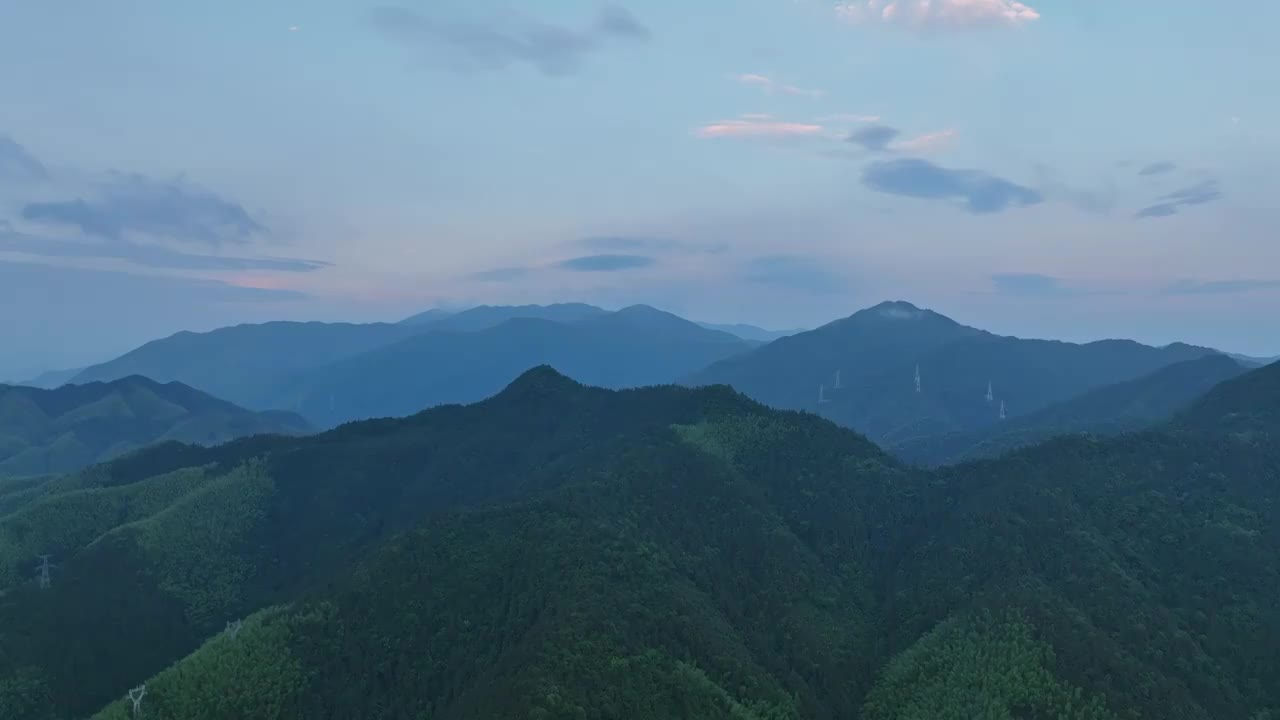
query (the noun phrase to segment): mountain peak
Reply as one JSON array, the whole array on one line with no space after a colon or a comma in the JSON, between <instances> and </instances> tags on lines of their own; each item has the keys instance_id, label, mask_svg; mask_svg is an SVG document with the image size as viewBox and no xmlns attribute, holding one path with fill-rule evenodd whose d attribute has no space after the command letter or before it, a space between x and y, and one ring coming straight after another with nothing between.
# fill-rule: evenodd
<instances>
[{"instance_id":1,"label":"mountain peak","mask_svg":"<svg viewBox=\"0 0 1280 720\"><path fill-rule=\"evenodd\" d=\"M619 309L616 314L641 315L668 315L670 314L646 304L635 304Z\"/></svg>"},{"instance_id":2,"label":"mountain peak","mask_svg":"<svg viewBox=\"0 0 1280 720\"><path fill-rule=\"evenodd\" d=\"M852 315L837 322L841 324L852 321L860 323L869 322L875 323L912 321L919 322L930 321L959 326L953 320L934 311L918 307L912 303L900 300L883 302L856 312Z\"/></svg>"},{"instance_id":3,"label":"mountain peak","mask_svg":"<svg viewBox=\"0 0 1280 720\"><path fill-rule=\"evenodd\" d=\"M545 364L533 367L524 372L515 379L499 394L503 397L520 398L548 397L564 392L583 387L580 383L561 373L549 365Z\"/></svg>"},{"instance_id":4,"label":"mountain peak","mask_svg":"<svg viewBox=\"0 0 1280 720\"><path fill-rule=\"evenodd\" d=\"M915 319L923 317L927 312L909 302L903 301L885 301L863 311L859 315L863 313L891 319Z\"/></svg>"}]
</instances>

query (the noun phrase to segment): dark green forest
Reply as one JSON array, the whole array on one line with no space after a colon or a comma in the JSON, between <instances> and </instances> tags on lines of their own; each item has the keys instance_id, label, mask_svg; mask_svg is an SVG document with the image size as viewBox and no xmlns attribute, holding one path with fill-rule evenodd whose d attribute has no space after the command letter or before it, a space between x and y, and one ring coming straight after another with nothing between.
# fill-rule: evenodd
<instances>
[{"instance_id":1,"label":"dark green forest","mask_svg":"<svg viewBox=\"0 0 1280 720\"><path fill-rule=\"evenodd\" d=\"M489 401L435 408L408 418L351 423L313 437L258 436L208 448L170 442L67 476L0 483L0 713L4 719L132 718L128 690L145 685L140 718L864 718L868 720L1269 719L1280 717L1280 445L1280 365L1228 380L1160 427L1110 438L1068 436L993 458L930 471L903 465L859 434L810 413L769 409L724 386L609 391L581 385L544 366L529 371ZM41 581L42 554L50 557L48 586Z\"/></svg>"}]
</instances>

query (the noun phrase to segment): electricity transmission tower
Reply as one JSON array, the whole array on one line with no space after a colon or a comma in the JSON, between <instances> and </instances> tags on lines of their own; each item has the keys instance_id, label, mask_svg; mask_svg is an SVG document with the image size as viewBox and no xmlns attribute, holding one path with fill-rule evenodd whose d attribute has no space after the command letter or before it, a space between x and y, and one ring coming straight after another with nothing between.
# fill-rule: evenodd
<instances>
[{"instance_id":1,"label":"electricity transmission tower","mask_svg":"<svg viewBox=\"0 0 1280 720\"><path fill-rule=\"evenodd\" d=\"M236 620L234 621L227 621L224 632L228 634L234 640L242 628L243 624L243 620Z\"/></svg>"},{"instance_id":2,"label":"electricity transmission tower","mask_svg":"<svg viewBox=\"0 0 1280 720\"><path fill-rule=\"evenodd\" d=\"M820 384L819 388L818 399L818 404L825 404L831 400L825 396L825 385Z\"/></svg>"},{"instance_id":3,"label":"electricity transmission tower","mask_svg":"<svg viewBox=\"0 0 1280 720\"><path fill-rule=\"evenodd\" d=\"M1000 403L999 418L1000 420L1004 420L1007 418L1006 411L1005 403L1002 399Z\"/></svg>"},{"instance_id":4,"label":"electricity transmission tower","mask_svg":"<svg viewBox=\"0 0 1280 720\"><path fill-rule=\"evenodd\" d=\"M49 588L51 583L50 576L50 565L49 561L50 555L40 555L41 564L38 569L39 575L38 581L40 589L45 589Z\"/></svg>"},{"instance_id":5,"label":"electricity transmission tower","mask_svg":"<svg viewBox=\"0 0 1280 720\"><path fill-rule=\"evenodd\" d=\"M841 382L841 371L837 369L835 376L835 381L833 389L839 389L842 387Z\"/></svg>"},{"instance_id":6,"label":"electricity transmission tower","mask_svg":"<svg viewBox=\"0 0 1280 720\"><path fill-rule=\"evenodd\" d=\"M988 386L985 397L987 403L992 403L994 399L993 393L993 389L991 381L989 381Z\"/></svg>"},{"instance_id":7,"label":"electricity transmission tower","mask_svg":"<svg viewBox=\"0 0 1280 720\"><path fill-rule=\"evenodd\" d=\"M127 696L132 703L133 707L132 709L133 717L136 718L140 716L140 706L146 691L146 683L130 690Z\"/></svg>"},{"instance_id":8,"label":"electricity transmission tower","mask_svg":"<svg viewBox=\"0 0 1280 720\"><path fill-rule=\"evenodd\" d=\"M915 370L915 375L914 379L915 387L915 391L918 393L922 392L921 378L920 371L918 364L917 363Z\"/></svg>"}]
</instances>

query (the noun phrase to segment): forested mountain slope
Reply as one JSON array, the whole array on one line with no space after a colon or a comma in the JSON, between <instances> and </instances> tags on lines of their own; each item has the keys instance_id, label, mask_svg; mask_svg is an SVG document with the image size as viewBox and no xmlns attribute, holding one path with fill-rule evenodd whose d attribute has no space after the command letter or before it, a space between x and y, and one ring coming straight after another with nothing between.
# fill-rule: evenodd
<instances>
[{"instance_id":1,"label":"forested mountain slope","mask_svg":"<svg viewBox=\"0 0 1280 720\"><path fill-rule=\"evenodd\" d=\"M548 368L537 368L484 403L442 407L405 419L362 422L308 438L253 438L210 449L168 445L25 489L0 522L11 572L0 607L0 717L41 718L130 717L125 691L146 682L141 712L151 718L669 718L851 718L919 720L990 718L1266 718L1280 708L1280 524L1276 506L1280 448L1183 425L1109 440L1063 439L987 461L930 472L905 469L862 437L811 415L769 410L724 387L608 391L580 386ZM33 579L39 553L54 556L49 588Z\"/></svg>"},{"instance_id":2,"label":"forested mountain slope","mask_svg":"<svg viewBox=\"0 0 1280 720\"><path fill-rule=\"evenodd\" d=\"M1059 435L1085 433L1105 436L1143 429L1165 422L1220 383L1245 373L1245 367L1227 355L1212 354L1193 360L1175 363L1137 379L1096 388L1076 397L1029 414L1014 417L974 432L919 437L888 447L893 454L906 461L933 466L998 455L1013 449L1030 445Z\"/></svg>"},{"instance_id":3,"label":"forested mountain slope","mask_svg":"<svg viewBox=\"0 0 1280 720\"><path fill-rule=\"evenodd\" d=\"M190 443L214 444L248 435L267 433L302 433L310 429L305 420L289 412L252 412L207 395L179 383L161 384L136 376L108 383L66 385L54 390L0 385L0 477L43 475L70 472L153 443L172 440Z\"/></svg>"},{"instance_id":4,"label":"forested mountain slope","mask_svg":"<svg viewBox=\"0 0 1280 720\"><path fill-rule=\"evenodd\" d=\"M691 385L727 383L757 400L779 408L809 410L861 432L886 447L952 434L978 432L998 424L1002 403L1009 418L1030 414L1098 387L1134 379L1171 364L1210 355L1217 351L1178 344L1156 348L1121 339L1080 344L999 336L960 324L932 311L903 302L887 302L809 332L787 337L751 352L723 360L685 379ZM919 390L914 379L919 371Z\"/></svg>"}]
</instances>

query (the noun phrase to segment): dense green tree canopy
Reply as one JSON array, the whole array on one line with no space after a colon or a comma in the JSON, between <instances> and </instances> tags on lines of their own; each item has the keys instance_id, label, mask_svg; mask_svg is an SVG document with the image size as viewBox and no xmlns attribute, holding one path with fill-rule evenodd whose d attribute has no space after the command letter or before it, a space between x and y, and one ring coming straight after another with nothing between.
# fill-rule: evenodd
<instances>
[{"instance_id":1,"label":"dense green tree canopy","mask_svg":"<svg viewBox=\"0 0 1280 720\"><path fill-rule=\"evenodd\" d=\"M0 486L0 558L8 565L0 598L0 718L130 718L127 689L146 683L143 718L865 718L869 720L1263 718L1280 708L1280 556L1280 446L1256 441L1273 417L1250 405L1213 404L1168 427L1109 439L1063 438L990 460L927 472L904 466L859 435L810 414L769 410L722 386L608 391L578 385L548 368L537 368L481 404L437 408L406 419L357 422L311 438L257 437L207 449L170 443L70 476ZM1252 435L1217 431L1206 417L1248 414ZM35 580L41 554L53 556L49 588Z\"/></svg>"}]
</instances>

